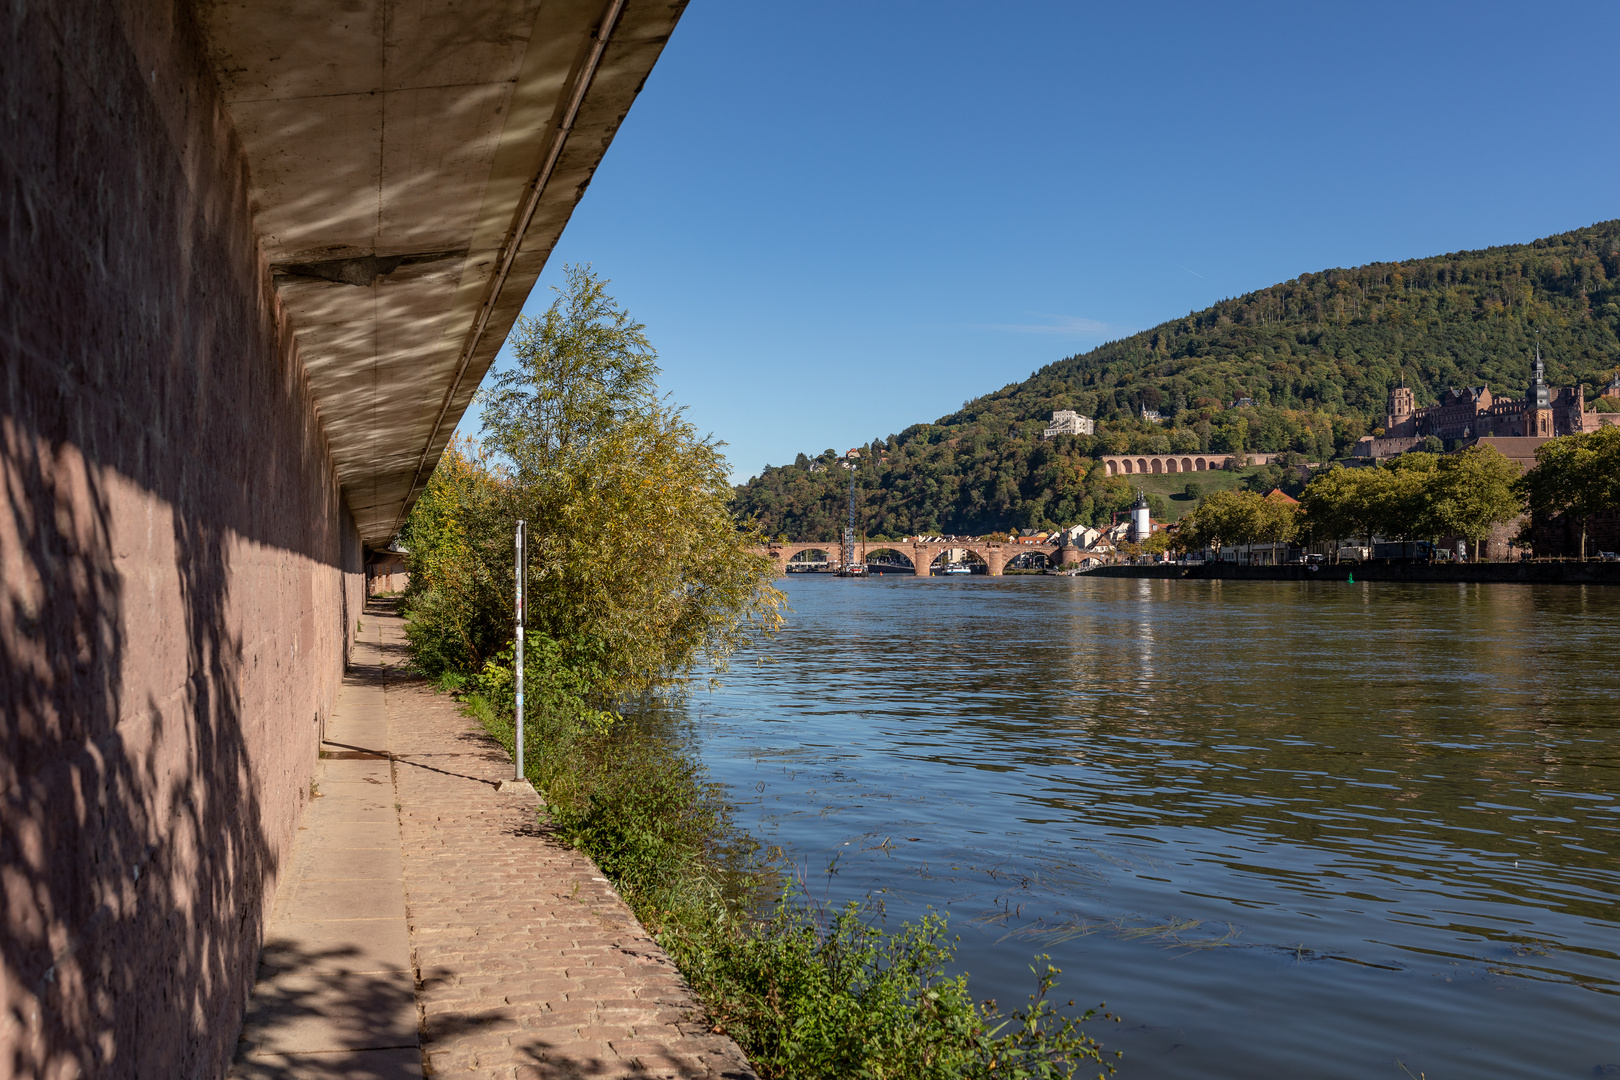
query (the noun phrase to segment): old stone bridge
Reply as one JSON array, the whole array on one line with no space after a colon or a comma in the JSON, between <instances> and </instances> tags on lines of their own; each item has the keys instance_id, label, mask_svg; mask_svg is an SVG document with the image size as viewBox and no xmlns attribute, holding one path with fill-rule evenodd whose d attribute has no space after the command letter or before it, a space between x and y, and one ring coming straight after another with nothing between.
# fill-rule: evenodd
<instances>
[{"instance_id":1,"label":"old stone bridge","mask_svg":"<svg viewBox=\"0 0 1620 1080\"><path fill-rule=\"evenodd\" d=\"M1080 560L1081 553L1078 548L1051 544L1034 544L962 538L943 541L904 541L866 542L856 556L868 561L879 560L898 563L897 556L909 563L915 576L929 576L935 564L950 550L962 549L986 565L989 576L1000 576L1009 561L1018 556L1033 553L1043 554L1052 566ZM786 574L788 561L803 552L823 551L830 562L841 566L845 560L841 542L837 541L790 542L774 543L753 550L774 560L779 574Z\"/></svg>"}]
</instances>

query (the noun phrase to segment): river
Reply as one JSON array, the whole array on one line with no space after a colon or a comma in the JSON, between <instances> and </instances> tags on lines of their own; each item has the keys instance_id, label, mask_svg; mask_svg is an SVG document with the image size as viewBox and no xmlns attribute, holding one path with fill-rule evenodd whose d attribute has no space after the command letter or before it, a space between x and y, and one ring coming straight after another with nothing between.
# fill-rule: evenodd
<instances>
[{"instance_id":1,"label":"river","mask_svg":"<svg viewBox=\"0 0 1620 1080\"><path fill-rule=\"evenodd\" d=\"M732 791L741 823L806 867L811 891L834 900L876 894L893 922L932 908L948 912L975 995L1018 1005L1034 985L1027 965L1041 952L1063 969L1060 995L1120 1016L1088 1027L1111 1050L1124 1050L1119 1078L1620 1077L1620 591L1593 587L1150 581L1036 577L854 580L805 575L782 581L793 609L787 628L757 654L739 656L720 688L690 701L706 765Z\"/></svg>"}]
</instances>

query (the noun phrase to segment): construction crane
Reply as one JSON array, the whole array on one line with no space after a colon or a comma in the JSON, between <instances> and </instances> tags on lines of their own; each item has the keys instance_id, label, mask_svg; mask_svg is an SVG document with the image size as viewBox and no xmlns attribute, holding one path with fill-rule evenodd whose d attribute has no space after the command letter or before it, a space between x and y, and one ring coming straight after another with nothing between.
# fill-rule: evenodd
<instances>
[{"instance_id":1,"label":"construction crane","mask_svg":"<svg viewBox=\"0 0 1620 1080\"><path fill-rule=\"evenodd\" d=\"M857 562L855 551L856 517L855 494L855 477L859 462L859 452L853 449L843 463L849 474L848 503L848 523L843 534L843 565L838 572L840 576L865 576L867 570L863 562Z\"/></svg>"}]
</instances>

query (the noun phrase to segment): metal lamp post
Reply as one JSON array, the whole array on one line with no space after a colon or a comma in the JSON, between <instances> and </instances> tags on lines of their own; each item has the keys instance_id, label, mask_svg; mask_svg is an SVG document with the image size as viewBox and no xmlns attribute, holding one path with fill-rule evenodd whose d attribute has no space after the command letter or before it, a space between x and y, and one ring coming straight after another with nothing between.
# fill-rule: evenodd
<instances>
[{"instance_id":1,"label":"metal lamp post","mask_svg":"<svg viewBox=\"0 0 1620 1080\"><path fill-rule=\"evenodd\" d=\"M516 630L515 653L515 689L516 735L514 780L522 781L525 777L524 766L524 732L525 710L524 683L524 643L526 587L526 522L520 518L516 523L515 546L515 620Z\"/></svg>"},{"instance_id":2,"label":"metal lamp post","mask_svg":"<svg viewBox=\"0 0 1620 1080\"><path fill-rule=\"evenodd\" d=\"M515 540L515 738L514 773L512 778L497 785L497 790L504 793L517 792L535 793L532 784L526 779L524 761L525 739L524 639L526 616L526 581L527 575L526 522L521 519L516 523Z\"/></svg>"}]
</instances>

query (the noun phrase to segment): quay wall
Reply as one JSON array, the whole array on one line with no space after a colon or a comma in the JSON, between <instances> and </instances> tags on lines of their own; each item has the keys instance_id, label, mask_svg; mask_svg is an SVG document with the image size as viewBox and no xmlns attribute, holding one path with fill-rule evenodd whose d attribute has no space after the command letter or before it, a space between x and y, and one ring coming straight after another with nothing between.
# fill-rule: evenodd
<instances>
[{"instance_id":1,"label":"quay wall","mask_svg":"<svg viewBox=\"0 0 1620 1080\"><path fill-rule=\"evenodd\" d=\"M0 479L8 494L0 525L0 1077L221 1078L231 1059L257 962L267 905L308 793L322 725L332 707L364 599L363 551L343 499L301 362L254 235L248 173L185 0L57 0L11 4L0 24Z\"/></svg>"},{"instance_id":2,"label":"quay wall","mask_svg":"<svg viewBox=\"0 0 1620 1080\"><path fill-rule=\"evenodd\" d=\"M1324 565L1315 571L1303 566L1246 566L1229 563L1207 563L1199 566L1157 565L1109 565L1082 572L1084 576L1151 579L1300 581L1345 581L1352 573L1357 582L1508 583L1541 584L1597 584L1620 585L1620 564L1592 562L1582 563L1535 562L1527 563L1431 564L1366 562L1355 564Z\"/></svg>"}]
</instances>

